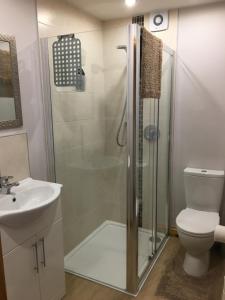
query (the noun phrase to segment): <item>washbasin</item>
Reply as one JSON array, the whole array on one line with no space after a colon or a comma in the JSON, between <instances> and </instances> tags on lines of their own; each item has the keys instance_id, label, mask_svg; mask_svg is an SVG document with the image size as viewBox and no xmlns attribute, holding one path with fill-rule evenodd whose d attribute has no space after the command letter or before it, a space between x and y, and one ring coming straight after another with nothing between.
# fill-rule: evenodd
<instances>
[{"instance_id":1,"label":"washbasin","mask_svg":"<svg viewBox=\"0 0 225 300\"><path fill-rule=\"evenodd\" d=\"M28 178L21 181L19 186L11 188L11 195L0 194L0 224L2 224L10 226L22 224L39 215L47 208L55 202L58 198L60 194L62 185L56 183L44 182L46 181L33 180L32 178Z\"/></svg>"}]
</instances>

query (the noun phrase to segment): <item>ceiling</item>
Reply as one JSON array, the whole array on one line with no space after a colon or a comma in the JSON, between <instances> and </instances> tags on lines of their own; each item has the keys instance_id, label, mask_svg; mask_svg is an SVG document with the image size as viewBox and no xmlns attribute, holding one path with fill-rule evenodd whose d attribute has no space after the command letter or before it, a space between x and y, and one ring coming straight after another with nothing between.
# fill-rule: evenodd
<instances>
[{"instance_id":1,"label":"ceiling","mask_svg":"<svg viewBox=\"0 0 225 300\"><path fill-rule=\"evenodd\" d=\"M131 8L124 5L125 0L65 0L79 8L83 11L90 14L103 21L113 19L128 17L139 14L147 13L154 10L163 9L170 9L184 7L192 6L210 3L219 2L218 0L137 0L137 4Z\"/></svg>"}]
</instances>

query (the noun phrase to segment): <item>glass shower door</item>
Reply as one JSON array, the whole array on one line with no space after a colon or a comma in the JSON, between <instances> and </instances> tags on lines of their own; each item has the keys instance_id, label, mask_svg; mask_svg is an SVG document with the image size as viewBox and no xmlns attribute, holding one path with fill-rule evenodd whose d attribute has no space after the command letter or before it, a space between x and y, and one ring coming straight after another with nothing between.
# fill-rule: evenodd
<instances>
[{"instance_id":1,"label":"glass shower door","mask_svg":"<svg viewBox=\"0 0 225 300\"><path fill-rule=\"evenodd\" d=\"M172 78L173 64L174 54L172 50L168 47L164 47L163 52L162 70L161 89L161 95L158 106L159 111L158 118L158 126L159 132L158 145L157 178L157 199L156 226L157 230L156 239L156 249L158 249L162 243L168 232L168 227L169 219L168 221L169 201L169 166L170 162L169 158L170 150L170 131L171 105L172 83Z\"/></svg>"},{"instance_id":2,"label":"glass shower door","mask_svg":"<svg viewBox=\"0 0 225 300\"><path fill-rule=\"evenodd\" d=\"M157 176L157 161L158 141L157 137L158 117L158 100L154 99L140 99L142 104L140 105L141 109L140 114L142 122L140 122L139 137L139 170L138 174L139 178L138 182L139 198L138 230L139 244L138 274L140 278L148 266L155 252L155 232L157 188L156 190Z\"/></svg>"},{"instance_id":3,"label":"glass shower door","mask_svg":"<svg viewBox=\"0 0 225 300\"><path fill-rule=\"evenodd\" d=\"M138 181L139 198L139 277L147 266L147 255L149 255L149 260L154 257L155 252L159 249L168 233L169 187L169 163L170 141L170 117L171 99L172 79L173 51L165 46L163 50L162 57L161 95L160 99L140 99L141 104L140 118L142 121L139 126L139 141L139 163L142 168L139 172L139 183Z\"/></svg>"},{"instance_id":4,"label":"glass shower door","mask_svg":"<svg viewBox=\"0 0 225 300\"><path fill-rule=\"evenodd\" d=\"M152 98L144 99L139 98L139 120L137 133L138 137L137 142L139 165L137 172L138 179L137 184L139 209L138 214L138 275L140 279L154 258L157 251L163 243L168 233L169 173L169 160L170 116L172 79L173 51L165 46L162 55L161 94L160 100Z\"/></svg>"},{"instance_id":5,"label":"glass shower door","mask_svg":"<svg viewBox=\"0 0 225 300\"><path fill-rule=\"evenodd\" d=\"M138 288L143 280L145 279L149 269L156 257L156 253L165 240L168 232L168 203L169 193L168 189L169 167L169 144L170 122L171 89L172 75L172 51L163 50L162 78L162 84L161 99L156 99L150 98L142 99L140 95L141 43L141 27L137 25L132 25L129 27L128 80L128 136L129 141L128 146L128 226L127 247L128 251L127 256L128 261L127 266L127 287L129 292L137 292Z\"/></svg>"}]
</instances>

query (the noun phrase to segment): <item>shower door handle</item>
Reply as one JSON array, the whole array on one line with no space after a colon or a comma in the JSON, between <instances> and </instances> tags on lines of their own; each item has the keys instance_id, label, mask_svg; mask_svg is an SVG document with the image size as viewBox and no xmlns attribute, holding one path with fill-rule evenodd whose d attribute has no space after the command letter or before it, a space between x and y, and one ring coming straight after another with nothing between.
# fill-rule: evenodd
<instances>
[{"instance_id":1,"label":"shower door handle","mask_svg":"<svg viewBox=\"0 0 225 300\"><path fill-rule=\"evenodd\" d=\"M35 269L38 274L39 272L39 266L38 251L38 245L36 241L32 246L34 250L35 254L36 265L34 267L34 271Z\"/></svg>"}]
</instances>

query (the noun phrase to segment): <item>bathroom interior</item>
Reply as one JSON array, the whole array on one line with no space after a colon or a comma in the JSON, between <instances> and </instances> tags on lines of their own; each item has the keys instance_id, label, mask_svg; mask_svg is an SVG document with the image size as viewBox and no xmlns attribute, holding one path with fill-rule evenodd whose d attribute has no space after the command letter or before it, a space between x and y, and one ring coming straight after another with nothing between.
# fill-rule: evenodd
<instances>
[{"instance_id":1,"label":"bathroom interior","mask_svg":"<svg viewBox=\"0 0 225 300\"><path fill-rule=\"evenodd\" d=\"M225 300L225 198L224 194L225 142L223 135L225 128L225 2L214 0L165 0L0 0L0 237L0 300L128 300L133 298L159 300Z\"/></svg>"}]
</instances>

